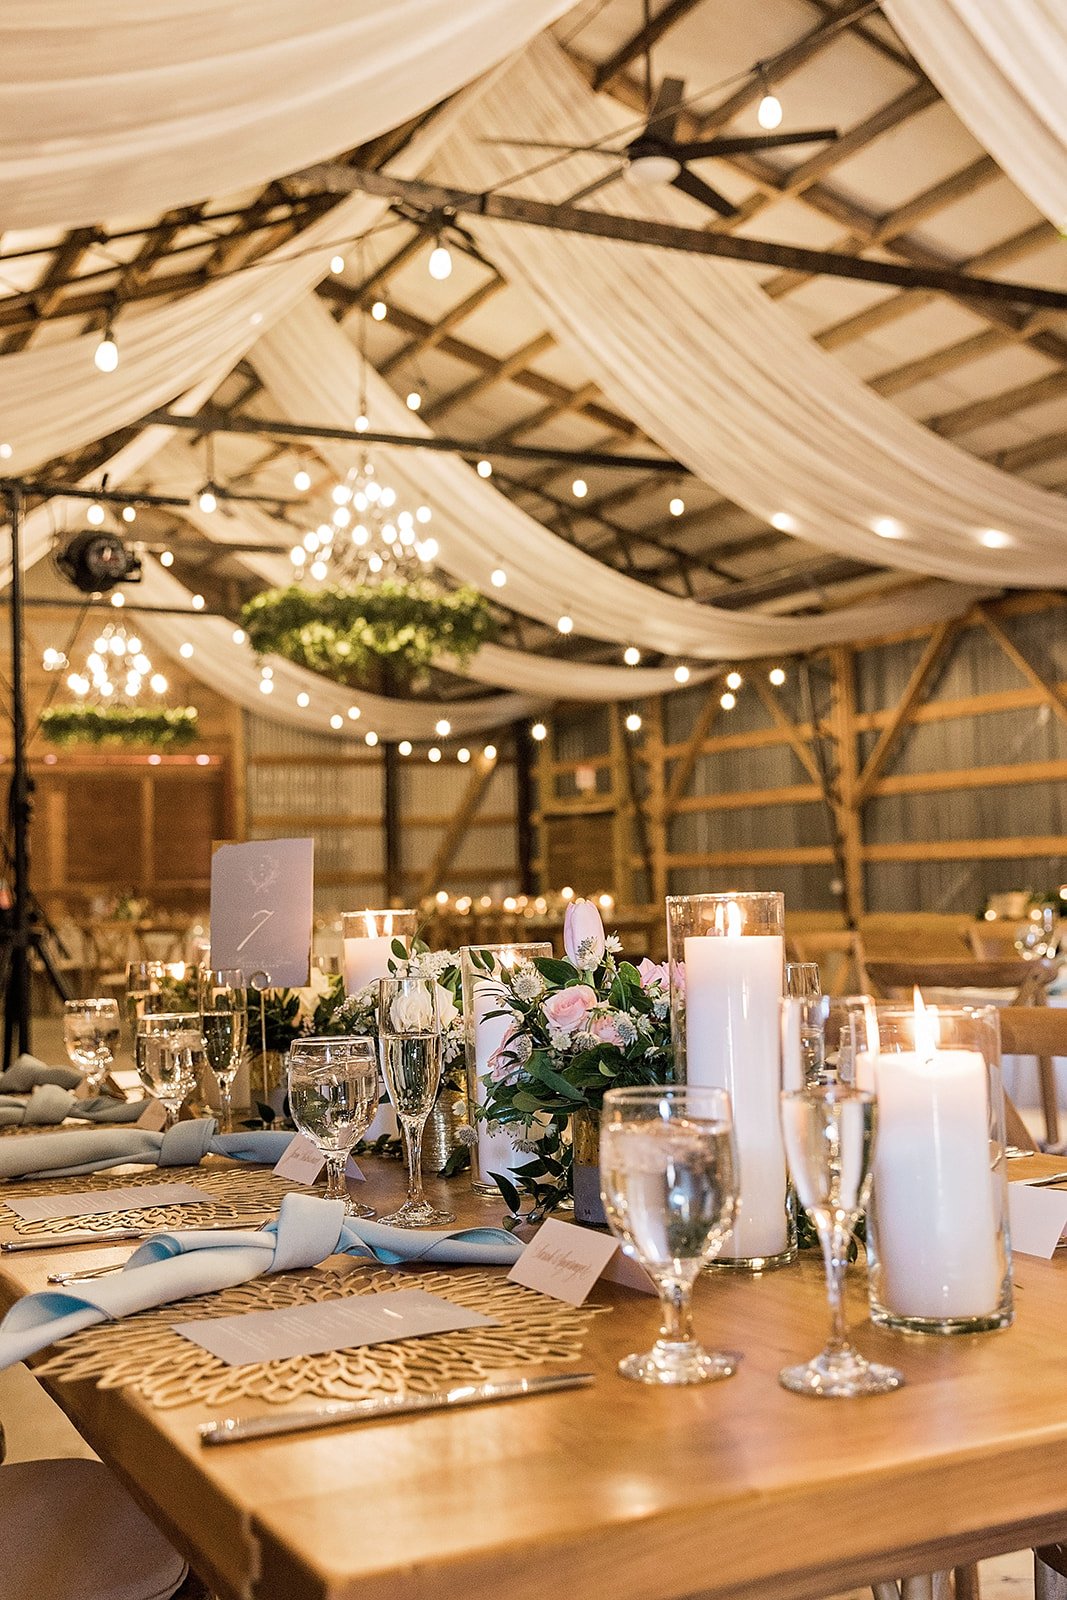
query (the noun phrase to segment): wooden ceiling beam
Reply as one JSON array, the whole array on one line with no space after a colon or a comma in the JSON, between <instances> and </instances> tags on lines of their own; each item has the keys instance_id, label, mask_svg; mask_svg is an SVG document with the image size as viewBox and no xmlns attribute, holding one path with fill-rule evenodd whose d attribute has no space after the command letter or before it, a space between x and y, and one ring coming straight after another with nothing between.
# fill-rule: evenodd
<instances>
[{"instance_id":1,"label":"wooden ceiling beam","mask_svg":"<svg viewBox=\"0 0 1067 1600\"><path fill-rule=\"evenodd\" d=\"M27 296L31 315L7 337L2 346L2 354L9 354L26 348L39 327L62 303L68 282L99 238L98 230L90 227L72 231L55 251L36 286Z\"/></svg>"},{"instance_id":2,"label":"wooden ceiling beam","mask_svg":"<svg viewBox=\"0 0 1067 1600\"><path fill-rule=\"evenodd\" d=\"M520 371L525 371L533 360L556 346L554 334L546 331L524 344L505 358L496 361L493 370L485 372L446 394L421 411L423 418L428 423L436 420L459 406L472 402L491 389L510 380Z\"/></svg>"},{"instance_id":3,"label":"wooden ceiling beam","mask_svg":"<svg viewBox=\"0 0 1067 1600\"><path fill-rule=\"evenodd\" d=\"M525 434L537 431L564 415L580 410L588 403L599 397L600 391L596 382L590 381L561 400L547 403L527 416L512 423L489 436L485 442L486 452L490 453L493 445L513 442Z\"/></svg>"},{"instance_id":4,"label":"wooden ceiling beam","mask_svg":"<svg viewBox=\"0 0 1067 1600\"><path fill-rule=\"evenodd\" d=\"M878 29L879 22L885 25L885 20L879 13L869 22L862 18L849 23L849 29L887 59L906 70L919 74L918 66L908 52L887 40ZM831 17L836 9L831 0L807 0L808 4L824 17Z\"/></svg>"},{"instance_id":5,"label":"wooden ceiling beam","mask_svg":"<svg viewBox=\"0 0 1067 1600\"><path fill-rule=\"evenodd\" d=\"M631 63L655 44L677 23L696 7L700 0L668 0L660 12L654 16L598 67L593 86L597 91L609 88L614 81Z\"/></svg>"},{"instance_id":6,"label":"wooden ceiling beam","mask_svg":"<svg viewBox=\"0 0 1067 1600\"><path fill-rule=\"evenodd\" d=\"M472 315L506 286L503 278L495 273L447 313L426 333L411 340L383 362L378 369L380 376L387 377L406 362L416 360L421 356L438 347L442 339Z\"/></svg>"},{"instance_id":7,"label":"wooden ceiling beam","mask_svg":"<svg viewBox=\"0 0 1067 1600\"><path fill-rule=\"evenodd\" d=\"M984 458L1003 470L1017 472L1067 455L1067 434L1061 428L1053 432L1008 449L992 453Z\"/></svg>"}]
</instances>

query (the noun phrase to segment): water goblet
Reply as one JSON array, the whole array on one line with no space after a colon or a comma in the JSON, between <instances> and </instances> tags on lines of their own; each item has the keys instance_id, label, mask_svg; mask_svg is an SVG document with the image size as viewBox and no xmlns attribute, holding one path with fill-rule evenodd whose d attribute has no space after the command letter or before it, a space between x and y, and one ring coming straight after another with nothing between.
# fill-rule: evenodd
<instances>
[{"instance_id":1,"label":"water goblet","mask_svg":"<svg viewBox=\"0 0 1067 1600\"><path fill-rule=\"evenodd\" d=\"M345 1167L350 1149L366 1132L377 1113L379 1073L374 1041L366 1037L301 1038L289 1049L288 1094L291 1113L299 1130L318 1147L327 1162L327 1198L342 1200L347 1214L373 1218L376 1214L372 1207L351 1201L345 1179Z\"/></svg>"},{"instance_id":2,"label":"water goblet","mask_svg":"<svg viewBox=\"0 0 1067 1600\"><path fill-rule=\"evenodd\" d=\"M784 1368L778 1376L783 1387L797 1393L821 1397L846 1398L894 1391L905 1381L897 1369L867 1361L849 1340L844 1308L844 1285L853 1230L867 1203L877 1119L876 1098L871 1092L834 1081L783 1091L781 1098L782 1129L789 1167L799 1197L818 1234L824 1257L831 1319L831 1334L823 1350L808 1362Z\"/></svg>"},{"instance_id":3,"label":"water goblet","mask_svg":"<svg viewBox=\"0 0 1067 1600\"><path fill-rule=\"evenodd\" d=\"M135 1063L143 1084L162 1104L167 1115L166 1128L173 1126L186 1099L196 1086L204 1055L199 1015L195 1013L151 1013L138 1018L135 1040Z\"/></svg>"},{"instance_id":4,"label":"water goblet","mask_svg":"<svg viewBox=\"0 0 1067 1600\"><path fill-rule=\"evenodd\" d=\"M381 1220L405 1228L442 1226L455 1220L454 1215L436 1208L423 1194L421 1151L425 1125L434 1104L442 1076L442 1046L436 989L433 979L409 978L384 978L379 982L379 1040L382 1070L388 1092L402 1129L408 1167L408 1196L399 1209Z\"/></svg>"},{"instance_id":5,"label":"water goblet","mask_svg":"<svg viewBox=\"0 0 1067 1600\"><path fill-rule=\"evenodd\" d=\"M113 997L66 1001L64 1011L64 1044L71 1063L82 1071L86 1085L95 1093L99 1088L112 1064L119 1040L120 1028L118 1004Z\"/></svg>"},{"instance_id":6,"label":"water goblet","mask_svg":"<svg viewBox=\"0 0 1067 1600\"><path fill-rule=\"evenodd\" d=\"M200 1017L205 1054L219 1090L221 1132L232 1132L232 1088L245 1048L247 1036L247 1004L244 974L238 969L215 969L202 967L199 972Z\"/></svg>"},{"instance_id":7,"label":"water goblet","mask_svg":"<svg viewBox=\"0 0 1067 1600\"><path fill-rule=\"evenodd\" d=\"M126 984L125 993L126 1011L132 1033L136 1031L138 1018L149 1012L159 1012L173 1009L166 1002L163 992L165 966L163 961L146 959L128 963L126 969Z\"/></svg>"},{"instance_id":8,"label":"water goblet","mask_svg":"<svg viewBox=\"0 0 1067 1600\"><path fill-rule=\"evenodd\" d=\"M649 1384L694 1384L728 1377L736 1371L737 1355L704 1349L693 1337L691 1304L694 1281L703 1267L717 1254L732 1227L740 1191L730 1096L722 1089L677 1085L612 1090L604 1095L600 1152L602 1196L608 1220L626 1255L638 1261L656 1282L661 1304L661 1329L650 1352L628 1355L618 1366L621 1376Z\"/></svg>"}]
</instances>

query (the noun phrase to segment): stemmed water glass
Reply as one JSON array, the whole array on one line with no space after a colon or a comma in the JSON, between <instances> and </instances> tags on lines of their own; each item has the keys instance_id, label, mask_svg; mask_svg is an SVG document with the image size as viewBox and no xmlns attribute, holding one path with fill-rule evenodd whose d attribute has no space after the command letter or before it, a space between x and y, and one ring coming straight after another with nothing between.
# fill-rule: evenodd
<instances>
[{"instance_id":1,"label":"stemmed water glass","mask_svg":"<svg viewBox=\"0 0 1067 1600\"><path fill-rule=\"evenodd\" d=\"M195 1013L149 1013L138 1018L135 1039L135 1063L142 1082L164 1107L167 1117L166 1128L174 1124L186 1099L196 1086L204 1055L199 1015Z\"/></svg>"},{"instance_id":2,"label":"stemmed water glass","mask_svg":"<svg viewBox=\"0 0 1067 1600\"><path fill-rule=\"evenodd\" d=\"M783 1090L781 1097L782 1126L789 1167L799 1198L817 1231L824 1257L831 1322L830 1338L822 1351L808 1362L783 1369L778 1376L782 1385L793 1392L823 1397L849 1397L890 1392L905 1381L897 1369L867 1361L849 1340L844 1309L844 1285L853 1230L867 1203L877 1118L875 1094L843 1083L831 1081Z\"/></svg>"},{"instance_id":3,"label":"stemmed water glass","mask_svg":"<svg viewBox=\"0 0 1067 1600\"><path fill-rule=\"evenodd\" d=\"M408 1165L408 1197L401 1207L381 1221L408 1228L446 1225L455 1220L454 1215L436 1208L423 1194L421 1151L424 1129L440 1086L442 1067L442 1046L436 989L433 979L407 978L383 978L379 985L379 1039L383 1077L402 1130Z\"/></svg>"},{"instance_id":4,"label":"stemmed water glass","mask_svg":"<svg viewBox=\"0 0 1067 1600\"><path fill-rule=\"evenodd\" d=\"M245 1048L247 1036L247 1003L244 975L240 970L201 968L199 978L200 1018L205 1054L219 1089L221 1132L232 1131L232 1088Z\"/></svg>"},{"instance_id":5,"label":"stemmed water glass","mask_svg":"<svg viewBox=\"0 0 1067 1600\"><path fill-rule=\"evenodd\" d=\"M371 1207L351 1201L345 1179L345 1167L351 1147L367 1132L377 1111L379 1071L373 1039L365 1037L301 1038L289 1048L288 1095L292 1117L300 1131L316 1145L326 1159L328 1177L326 1198L344 1201L346 1214L372 1218L377 1214Z\"/></svg>"},{"instance_id":6,"label":"stemmed water glass","mask_svg":"<svg viewBox=\"0 0 1067 1600\"><path fill-rule=\"evenodd\" d=\"M94 1092L98 1090L112 1064L119 1040L120 1028L118 1004L113 997L66 1001L64 1012L64 1044L71 1063L81 1070L87 1087Z\"/></svg>"},{"instance_id":7,"label":"stemmed water glass","mask_svg":"<svg viewBox=\"0 0 1067 1600\"><path fill-rule=\"evenodd\" d=\"M728 1377L736 1370L737 1357L732 1353L708 1351L693 1339L691 1303L694 1282L701 1269L717 1254L732 1227L739 1196L739 1176L730 1096L722 1089L678 1085L611 1090L604 1095L600 1152L602 1195L610 1227L620 1240L624 1253L638 1261L656 1282L661 1302L661 1328L649 1352L629 1355L618 1366L622 1376L650 1384L692 1384Z\"/></svg>"}]
</instances>

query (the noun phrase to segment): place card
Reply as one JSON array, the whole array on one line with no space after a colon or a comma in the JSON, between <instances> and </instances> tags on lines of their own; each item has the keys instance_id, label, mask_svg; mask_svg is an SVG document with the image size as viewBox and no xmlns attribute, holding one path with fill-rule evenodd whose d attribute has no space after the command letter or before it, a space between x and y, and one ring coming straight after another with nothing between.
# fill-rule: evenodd
<instances>
[{"instance_id":1,"label":"place card","mask_svg":"<svg viewBox=\"0 0 1067 1600\"><path fill-rule=\"evenodd\" d=\"M4 1205L23 1221L30 1222L71 1218L185 1204L211 1203L212 1195L192 1185L179 1183L160 1183L103 1190L76 1192L53 1195L29 1196L21 1198L4 1196Z\"/></svg>"},{"instance_id":2,"label":"place card","mask_svg":"<svg viewBox=\"0 0 1067 1600\"><path fill-rule=\"evenodd\" d=\"M351 1154L347 1159L344 1171L346 1177L358 1182L366 1182L366 1176L360 1168Z\"/></svg>"},{"instance_id":3,"label":"place card","mask_svg":"<svg viewBox=\"0 0 1067 1600\"><path fill-rule=\"evenodd\" d=\"M142 1110L134 1125L139 1128L145 1129L149 1131L162 1131L166 1128L167 1120L166 1110L160 1101L149 1095L145 1100Z\"/></svg>"},{"instance_id":4,"label":"place card","mask_svg":"<svg viewBox=\"0 0 1067 1600\"><path fill-rule=\"evenodd\" d=\"M313 840L296 838L220 845L212 856L210 910L212 967L240 969L252 978L262 974L262 987L300 987L308 985L313 913Z\"/></svg>"},{"instance_id":5,"label":"place card","mask_svg":"<svg viewBox=\"0 0 1067 1600\"><path fill-rule=\"evenodd\" d=\"M310 1186L315 1184L325 1164L325 1157L316 1145L302 1133L296 1133L272 1170L274 1175L304 1185Z\"/></svg>"},{"instance_id":6,"label":"place card","mask_svg":"<svg viewBox=\"0 0 1067 1600\"><path fill-rule=\"evenodd\" d=\"M575 1306L582 1304L618 1248L618 1241L612 1237L554 1219L547 1219L507 1275L510 1280Z\"/></svg>"},{"instance_id":7,"label":"place card","mask_svg":"<svg viewBox=\"0 0 1067 1600\"><path fill-rule=\"evenodd\" d=\"M1012 1251L1051 1259L1067 1227L1067 1190L1031 1187L1023 1180L1009 1183L1009 1209Z\"/></svg>"},{"instance_id":8,"label":"place card","mask_svg":"<svg viewBox=\"0 0 1067 1600\"><path fill-rule=\"evenodd\" d=\"M659 1292L653 1279L641 1264L624 1253L621 1248L610 1259L601 1274L601 1279L648 1295L657 1296Z\"/></svg>"},{"instance_id":9,"label":"place card","mask_svg":"<svg viewBox=\"0 0 1067 1600\"><path fill-rule=\"evenodd\" d=\"M321 1354L399 1340L498 1324L494 1319L420 1290L405 1290L382 1294L365 1295L231 1317L204 1319L173 1325L173 1331L211 1353L229 1367Z\"/></svg>"}]
</instances>

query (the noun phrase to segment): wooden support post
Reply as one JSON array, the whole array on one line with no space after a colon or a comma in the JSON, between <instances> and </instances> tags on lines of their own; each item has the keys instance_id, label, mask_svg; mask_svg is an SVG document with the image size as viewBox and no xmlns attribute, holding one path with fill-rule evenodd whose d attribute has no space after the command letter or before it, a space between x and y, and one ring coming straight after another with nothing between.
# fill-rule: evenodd
<instances>
[{"instance_id":1,"label":"wooden support post","mask_svg":"<svg viewBox=\"0 0 1067 1600\"><path fill-rule=\"evenodd\" d=\"M399 757L395 744L388 743L383 747L382 766L382 852L385 905L390 906L402 899L403 884Z\"/></svg>"},{"instance_id":2,"label":"wooden support post","mask_svg":"<svg viewBox=\"0 0 1067 1600\"><path fill-rule=\"evenodd\" d=\"M716 685L708 685L708 697L696 720L684 750L673 768L664 799L665 814L669 816L684 793L692 777L705 740L708 736L720 709Z\"/></svg>"},{"instance_id":3,"label":"wooden support post","mask_svg":"<svg viewBox=\"0 0 1067 1600\"><path fill-rule=\"evenodd\" d=\"M669 891L666 863L669 819L666 812L663 698L659 696L652 700L646 720L648 732L645 748L649 787L648 804L648 825L651 857L650 890L652 903L662 905Z\"/></svg>"},{"instance_id":4,"label":"wooden support post","mask_svg":"<svg viewBox=\"0 0 1067 1600\"><path fill-rule=\"evenodd\" d=\"M630 904L633 898L630 862L631 850L631 822L632 804L630 798L621 710L618 704L611 704L610 709L610 741L613 814L612 825L612 889L617 903Z\"/></svg>"},{"instance_id":5,"label":"wooden support post","mask_svg":"<svg viewBox=\"0 0 1067 1600\"><path fill-rule=\"evenodd\" d=\"M822 786L822 775L811 751L809 743L800 729L788 716L769 687L758 676L751 681L758 697L770 715L776 727L783 733L804 769L816 785Z\"/></svg>"},{"instance_id":6,"label":"wooden support post","mask_svg":"<svg viewBox=\"0 0 1067 1600\"><path fill-rule=\"evenodd\" d=\"M837 752L838 784L837 826L841 844L844 874L844 904L849 927L858 927L865 908L862 822L857 797L858 767L854 688L855 655L849 647L838 646L829 651L833 672L832 732Z\"/></svg>"},{"instance_id":7,"label":"wooden support post","mask_svg":"<svg viewBox=\"0 0 1067 1600\"><path fill-rule=\"evenodd\" d=\"M515 755L515 826L518 887L520 894L534 894L533 847L533 827L532 823L533 801L532 743L528 726L525 722L517 721L513 724L512 733Z\"/></svg>"},{"instance_id":8,"label":"wooden support post","mask_svg":"<svg viewBox=\"0 0 1067 1600\"><path fill-rule=\"evenodd\" d=\"M905 731L920 700L933 686L935 679L944 668L959 637L962 625L959 619L952 619L936 627L913 672L890 721L883 729L856 783L855 800L859 808L869 799L877 781Z\"/></svg>"},{"instance_id":9,"label":"wooden support post","mask_svg":"<svg viewBox=\"0 0 1067 1600\"><path fill-rule=\"evenodd\" d=\"M422 880L419 891L420 898L432 894L450 865L473 817L477 813L497 764L479 755L460 805L454 815Z\"/></svg>"}]
</instances>

